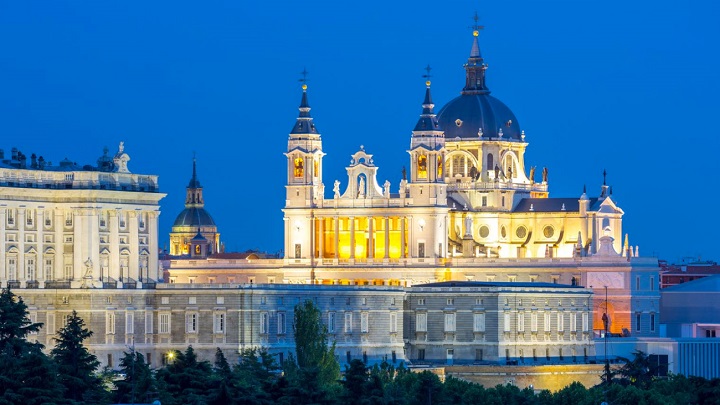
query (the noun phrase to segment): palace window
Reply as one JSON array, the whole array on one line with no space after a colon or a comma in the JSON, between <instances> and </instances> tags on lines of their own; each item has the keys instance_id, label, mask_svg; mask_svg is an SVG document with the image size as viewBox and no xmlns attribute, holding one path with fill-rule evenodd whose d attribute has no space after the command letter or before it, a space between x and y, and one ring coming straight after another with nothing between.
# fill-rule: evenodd
<instances>
[{"instance_id":1,"label":"palace window","mask_svg":"<svg viewBox=\"0 0 720 405\"><path fill-rule=\"evenodd\" d=\"M171 325L170 313L160 313L159 316L159 331L157 331L161 334L169 334Z\"/></svg>"},{"instance_id":2,"label":"palace window","mask_svg":"<svg viewBox=\"0 0 720 405\"><path fill-rule=\"evenodd\" d=\"M531 315L531 332L535 333L538 329L538 317L536 312L532 312Z\"/></svg>"},{"instance_id":3,"label":"palace window","mask_svg":"<svg viewBox=\"0 0 720 405\"><path fill-rule=\"evenodd\" d=\"M213 329L214 333L219 334L223 334L225 331L225 313L216 312L214 315L213 322Z\"/></svg>"},{"instance_id":4,"label":"palace window","mask_svg":"<svg viewBox=\"0 0 720 405\"><path fill-rule=\"evenodd\" d=\"M391 313L390 316L390 333L397 333L397 314L395 313Z\"/></svg>"},{"instance_id":5,"label":"palace window","mask_svg":"<svg viewBox=\"0 0 720 405\"><path fill-rule=\"evenodd\" d=\"M283 312L278 312L277 315L277 334L285 334L286 332L286 314Z\"/></svg>"},{"instance_id":6,"label":"palace window","mask_svg":"<svg viewBox=\"0 0 720 405\"><path fill-rule=\"evenodd\" d=\"M126 334L134 334L134 312L130 311L126 311Z\"/></svg>"},{"instance_id":7,"label":"palace window","mask_svg":"<svg viewBox=\"0 0 720 405\"><path fill-rule=\"evenodd\" d=\"M456 314L454 313L445 313L445 323L444 328L445 332L455 332L456 330Z\"/></svg>"},{"instance_id":8,"label":"palace window","mask_svg":"<svg viewBox=\"0 0 720 405\"><path fill-rule=\"evenodd\" d=\"M107 311L109 312L106 312L106 334L115 334L115 313L111 311ZM64 323L65 325L66 323L66 319Z\"/></svg>"},{"instance_id":9,"label":"palace window","mask_svg":"<svg viewBox=\"0 0 720 405\"><path fill-rule=\"evenodd\" d=\"M361 315L361 333L368 333L369 329L369 313L367 312L362 312Z\"/></svg>"},{"instance_id":10,"label":"palace window","mask_svg":"<svg viewBox=\"0 0 720 405\"><path fill-rule=\"evenodd\" d=\"M558 312L557 315L557 328L558 332L563 332L564 330L564 315L562 312Z\"/></svg>"},{"instance_id":11,"label":"palace window","mask_svg":"<svg viewBox=\"0 0 720 405\"><path fill-rule=\"evenodd\" d=\"M198 314L196 313L187 313L186 316L186 332L189 333L197 333L197 328Z\"/></svg>"},{"instance_id":12,"label":"palace window","mask_svg":"<svg viewBox=\"0 0 720 405\"><path fill-rule=\"evenodd\" d=\"M267 312L264 312L260 313L260 333L263 334L268 334L269 332L269 315Z\"/></svg>"},{"instance_id":13,"label":"palace window","mask_svg":"<svg viewBox=\"0 0 720 405\"><path fill-rule=\"evenodd\" d=\"M476 332L485 332L485 313L475 313L473 316L473 331Z\"/></svg>"},{"instance_id":14,"label":"palace window","mask_svg":"<svg viewBox=\"0 0 720 405\"><path fill-rule=\"evenodd\" d=\"M347 333L352 333L352 313L347 311L344 315L344 332Z\"/></svg>"},{"instance_id":15,"label":"palace window","mask_svg":"<svg viewBox=\"0 0 720 405\"><path fill-rule=\"evenodd\" d=\"M334 312L329 312L328 315L328 332L331 333L335 333L336 331L336 313Z\"/></svg>"},{"instance_id":16,"label":"palace window","mask_svg":"<svg viewBox=\"0 0 720 405\"><path fill-rule=\"evenodd\" d=\"M425 313L417 313L416 316L416 332L427 332L427 314Z\"/></svg>"},{"instance_id":17,"label":"palace window","mask_svg":"<svg viewBox=\"0 0 720 405\"><path fill-rule=\"evenodd\" d=\"M509 312L505 312L504 314L503 331L506 332L511 332L511 315Z\"/></svg>"}]
</instances>

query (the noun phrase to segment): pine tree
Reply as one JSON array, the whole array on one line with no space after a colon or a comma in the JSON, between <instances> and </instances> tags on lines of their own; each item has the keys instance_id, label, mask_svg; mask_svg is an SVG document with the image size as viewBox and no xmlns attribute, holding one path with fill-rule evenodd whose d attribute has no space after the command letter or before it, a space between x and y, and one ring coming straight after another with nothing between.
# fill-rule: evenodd
<instances>
[{"instance_id":1,"label":"pine tree","mask_svg":"<svg viewBox=\"0 0 720 405\"><path fill-rule=\"evenodd\" d=\"M146 362L143 355L138 352L132 351L130 352L124 352L120 364L120 371L126 378L115 382L116 389L115 394L115 402L122 403L149 402L148 400L158 393L152 371Z\"/></svg>"},{"instance_id":2,"label":"pine tree","mask_svg":"<svg viewBox=\"0 0 720 405\"><path fill-rule=\"evenodd\" d=\"M51 356L57 366L61 383L66 389L65 398L75 402L102 402L107 394L100 378L96 373L100 363L95 356L83 345L84 341L92 336L93 332L86 328L84 320L74 310L67 320L66 324L57 332L56 345L51 352Z\"/></svg>"},{"instance_id":3,"label":"pine tree","mask_svg":"<svg viewBox=\"0 0 720 405\"><path fill-rule=\"evenodd\" d=\"M210 390L212 383L212 366L206 361L198 361L197 356L191 345L183 352L175 351L174 360L165 367L157 371L156 375L161 391L161 401L164 405L171 404L184 404L207 403Z\"/></svg>"},{"instance_id":4,"label":"pine tree","mask_svg":"<svg viewBox=\"0 0 720 405\"><path fill-rule=\"evenodd\" d=\"M63 395L63 388L57 380L57 373L53 363L42 351L43 347L40 343L27 341L31 334L40 330L43 324L31 322L28 316L27 308L22 299L16 296L8 289L4 289L0 294L0 403L20 403L29 404L60 403Z\"/></svg>"}]
</instances>

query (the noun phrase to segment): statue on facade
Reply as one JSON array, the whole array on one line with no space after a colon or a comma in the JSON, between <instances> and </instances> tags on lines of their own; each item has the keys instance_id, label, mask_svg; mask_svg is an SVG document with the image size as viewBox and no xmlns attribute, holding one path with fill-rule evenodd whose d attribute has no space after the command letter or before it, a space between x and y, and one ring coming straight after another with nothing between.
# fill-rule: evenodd
<instances>
[{"instance_id":1,"label":"statue on facade","mask_svg":"<svg viewBox=\"0 0 720 405\"><path fill-rule=\"evenodd\" d=\"M385 197L389 197L390 195L390 189L391 183L387 180L386 180L383 185L383 193Z\"/></svg>"},{"instance_id":2,"label":"statue on facade","mask_svg":"<svg viewBox=\"0 0 720 405\"><path fill-rule=\"evenodd\" d=\"M358 197L365 197L365 182L364 177L360 177L358 189Z\"/></svg>"},{"instance_id":3,"label":"statue on facade","mask_svg":"<svg viewBox=\"0 0 720 405\"><path fill-rule=\"evenodd\" d=\"M467 236L471 237L472 235L472 227L473 221L472 219L468 214L465 218L465 236Z\"/></svg>"},{"instance_id":4,"label":"statue on facade","mask_svg":"<svg viewBox=\"0 0 720 405\"><path fill-rule=\"evenodd\" d=\"M499 179L499 174L500 170L498 166L499 165L495 165L494 169L495 179L497 182Z\"/></svg>"},{"instance_id":5,"label":"statue on facade","mask_svg":"<svg viewBox=\"0 0 720 405\"><path fill-rule=\"evenodd\" d=\"M547 183L548 179L548 171L547 167L544 167L542 172L543 182L546 183Z\"/></svg>"},{"instance_id":6,"label":"statue on facade","mask_svg":"<svg viewBox=\"0 0 720 405\"><path fill-rule=\"evenodd\" d=\"M533 165L530 169L530 176L529 176L531 183L532 183L536 182L534 181L535 171L536 167L534 166Z\"/></svg>"},{"instance_id":7,"label":"statue on facade","mask_svg":"<svg viewBox=\"0 0 720 405\"><path fill-rule=\"evenodd\" d=\"M334 194L334 198L336 198L336 199L340 197L340 181L335 179L333 189Z\"/></svg>"},{"instance_id":8,"label":"statue on facade","mask_svg":"<svg viewBox=\"0 0 720 405\"><path fill-rule=\"evenodd\" d=\"M402 180L407 180L407 175L405 166L404 165L401 172L402 174Z\"/></svg>"}]
</instances>

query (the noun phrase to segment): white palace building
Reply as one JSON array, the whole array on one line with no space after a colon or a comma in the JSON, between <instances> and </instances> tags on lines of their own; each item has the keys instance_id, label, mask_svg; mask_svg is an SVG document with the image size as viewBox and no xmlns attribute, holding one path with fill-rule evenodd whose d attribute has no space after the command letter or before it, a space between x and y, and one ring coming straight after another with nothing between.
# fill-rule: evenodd
<instances>
[{"instance_id":1,"label":"white palace building","mask_svg":"<svg viewBox=\"0 0 720 405\"><path fill-rule=\"evenodd\" d=\"M657 259L639 256L622 230L623 212L604 183L598 196L549 197L548 169L539 171L525 162L526 136L513 112L487 90L485 65L475 30L462 93L436 112L427 81L421 114L409 140L407 172L395 183L378 181L373 155L362 148L353 154L345 181L331 181L325 190L323 139L311 116L307 87L303 86L299 115L288 137L284 230L284 258L222 252L218 227L207 210L194 161L184 209L177 217L170 234L170 255L159 261L158 222L162 197L156 176L131 173L123 143L112 157L106 150L95 165L79 166L66 160L56 165L13 149L10 157L0 153L0 286L12 288L28 305L32 319L46 325L34 338L49 346L64 317L76 309L95 333L87 344L105 366L116 367L122 353L132 344L156 367L164 363L169 352L192 345L200 355L210 359L218 346L232 359L243 348L265 346L282 359L294 349L292 318L294 305L308 299L318 304L342 364L357 357L374 363L382 359L428 365L528 365L593 363L600 354L595 339L604 334L603 314L607 314L609 334L627 348L649 348L645 342L660 342L659 269ZM673 349L657 346L659 352L675 357Z\"/></svg>"}]
</instances>

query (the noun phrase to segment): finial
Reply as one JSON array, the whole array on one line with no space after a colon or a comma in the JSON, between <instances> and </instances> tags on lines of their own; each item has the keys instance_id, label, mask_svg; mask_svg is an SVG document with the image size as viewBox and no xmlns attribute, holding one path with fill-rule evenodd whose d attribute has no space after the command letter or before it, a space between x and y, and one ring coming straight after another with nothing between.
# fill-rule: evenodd
<instances>
[{"instance_id":1,"label":"finial","mask_svg":"<svg viewBox=\"0 0 720 405\"><path fill-rule=\"evenodd\" d=\"M583 188L583 194L586 194L586 186L584 183Z\"/></svg>"},{"instance_id":2,"label":"finial","mask_svg":"<svg viewBox=\"0 0 720 405\"><path fill-rule=\"evenodd\" d=\"M306 91L307 89L307 76L309 72L307 71L305 67L304 67L302 72L300 73L302 76L302 78L298 80L303 83L302 86L303 91Z\"/></svg>"},{"instance_id":3,"label":"finial","mask_svg":"<svg viewBox=\"0 0 720 405\"><path fill-rule=\"evenodd\" d=\"M607 173L605 169L603 171L603 186L607 185L606 184L606 177Z\"/></svg>"},{"instance_id":4,"label":"finial","mask_svg":"<svg viewBox=\"0 0 720 405\"><path fill-rule=\"evenodd\" d=\"M473 18L474 22L474 23L470 28L474 29L473 30L473 34L474 38L479 36L479 31L485 28L482 26L478 24L479 18L477 11L476 11Z\"/></svg>"},{"instance_id":5,"label":"finial","mask_svg":"<svg viewBox=\"0 0 720 405\"><path fill-rule=\"evenodd\" d=\"M427 72L422 77L427 79L429 80L426 80L426 86L430 88L431 82L429 79L429 78L433 76L430 73L432 69L429 64L423 69Z\"/></svg>"}]
</instances>

